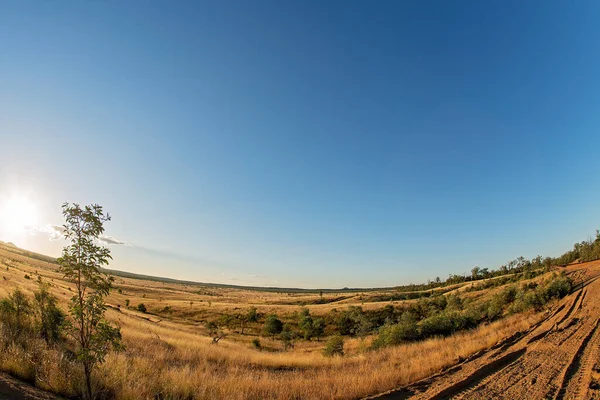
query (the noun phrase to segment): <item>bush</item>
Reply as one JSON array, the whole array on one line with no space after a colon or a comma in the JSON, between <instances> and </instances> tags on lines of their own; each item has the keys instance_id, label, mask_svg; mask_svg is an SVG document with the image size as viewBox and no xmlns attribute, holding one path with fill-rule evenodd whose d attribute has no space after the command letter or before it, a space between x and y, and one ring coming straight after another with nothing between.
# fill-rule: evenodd
<instances>
[{"instance_id":1,"label":"bush","mask_svg":"<svg viewBox=\"0 0 600 400\"><path fill-rule=\"evenodd\" d=\"M31 309L31 305L30 301L24 293L17 287L7 298L0 301L0 319L3 323L8 335L14 339L18 337L25 329L31 327L31 321L29 316Z\"/></svg>"},{"instance_id":2,"label":"bush","mask_svg":"<svg viewBox=\"0 0 600 400\"><path fill-rule=\"evenodd\" d=\"M414 315L408 312L405 312L397 324L389 324L380 328L378 336L373 343L371 347L376 348L400 344L401 343L407 341L415 340L419 338L418 328L416 319Z\"/></svg>"},{"instance_id":3,"label":"bush","mask_svg":"<svg viewBox=\"0 0 600 400\"><path fill-rule=\"evenodd\" d=\"M572 281L564 276L557 276L545 285L542 294L543 298L547 301L554 299L558 299L563 297L569 294L572 288Z\"/></svg>"},{"instance_id":4,"label":"bush","mask_svg":"<svg viewBox=\"0 0 600 400\"><path fill-rule=\"evenodd\" d=\"M58 308L57 303L58 299L50 293L46 284L40 284L40 290L34 294L34 300L35 312L39 319L39 332L42 338L48 343L55 342L60 338L61 330L65 321L65 314Z\"/></svg>"},{"instance_id":5,"label":"bush","mask_svg":"<svg viewBox=\"0 0 600 400\"><path fill-rule=\"evenodd\" d=\"M329 338L326 343L325 347L323 350L323 354L328 357L339 356L344 356L344 338L340 335L336 335Z\"/></svg>"},{"instance_id":6,"label":"bush","mask_svg":"<svg viewBox=\"0 0 600 400\"><path fill-rule=\"evenodd\" d=\"M277 315L272 314L274 315L269 315L266 320L264 327L264 332L268 335L272 336L274 339L274 336L282 332L283 326L282 322L281 321L277 316Z\"/></svg>"},{"instance_id":7,"label":"bush","mask_svg":"<svg viewBox=\"0 0 600 400\"><path fill-rule=\"evenodd\" d=\"M422 337L439 336L437 335L445 336L451 334L454 330L454 326L452 321L447 314L443 313L439 313L427 318L426 318L421 321L419 325L420 331Z\"/></svg>"},{"instance_id":8,"label":"bush","mask_svg":"<svg viewBox=\"0 0 600 400\"><path fill-rule=\"evenodd\" d=\"M140 303L139 305L138 303L137 310L143 313L146 313L147 311L147 310L146 306L142 303Z\"/></svg>"},{"instance_id":9,"label":"bush","mask_svg":"<svg viewBox=\"0 0 600 400\"><path fill-rule=\"evenodd\" d=\"M260 340L258 338L254 338L252 341L252 344L254 348L258 350L262 350L262 348Z\"/></svg>"}]
</instances>

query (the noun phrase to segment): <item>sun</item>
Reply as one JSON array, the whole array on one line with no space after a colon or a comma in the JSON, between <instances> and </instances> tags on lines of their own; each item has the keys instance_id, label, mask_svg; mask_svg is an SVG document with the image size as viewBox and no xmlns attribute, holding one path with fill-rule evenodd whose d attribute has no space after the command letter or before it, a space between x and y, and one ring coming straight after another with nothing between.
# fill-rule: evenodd
<instances>
[{"instance_id":1,"label":"sun","mask_svg":"<svg viewBox=\"0 0 600 400\"><path fill-rule=\"evenodd\" d=\"M18 236L26 232L28 227L35 225L38 221L38 213L36 204L25 196L14 195L1 200L0 201L0 230L6 235L10 237Z\"/></svg>"}]
</instances>

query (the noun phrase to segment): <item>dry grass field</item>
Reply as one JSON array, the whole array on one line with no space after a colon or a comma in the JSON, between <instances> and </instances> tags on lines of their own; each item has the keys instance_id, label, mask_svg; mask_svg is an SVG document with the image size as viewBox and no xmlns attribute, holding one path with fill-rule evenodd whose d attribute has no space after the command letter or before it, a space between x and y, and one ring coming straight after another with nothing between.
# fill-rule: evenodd
<instances>
[{"instance_id":1,"label":"dry grass field","mask_svg":"<svg viewBox=\"0 0 600 400\"><path fill-rule=\"evenodd\" d=\"M214 345L205 324L209 321L219 321L223 315L236 315L255 307L260 316L276 312L284 322L293 320L304 305L315 316L324 316L351 306L360 306L367 310L381 309L389 305L400 306L417 300L368 302L367 297L386 293L283 293L196 285L117 277L107 302L109 309L106 316L121 327L125 351L111 354L95 373L97 390L101 398L140 399L352 399L365 397L407 385L438 373L479 352L490 348L518 332L525 331L545 317L545 313L522 312L448 336L370 350L374 335L345 338L344 357L325 357L322 353L324 340L295 340L293 348L285 350L281 341L262 335L262 322L248 323L242 336L235 320L222 328L227 336ZM0 370L33 382L40 388L63 395L74 395L80 388L80 372L56 349L44 347L41 341L38 345L31 345L28 350L11 345L0 356ZM38 277L49 284L64 310L72 290L52 263L30 258L4 247L0 251L0 299L18 287L30 296L36 290ZM493 289L469 292L465 295L477 300L489 297L502 290L502 286ZM137 311L136 306L142 302L146 307L147 313ZM338 300L322 304L313 304L329 297ZM251 344L254 339L260 339L261 350ZM535 280L543 280L547 276L539 276Z\"/></svg>"}]
</instances>

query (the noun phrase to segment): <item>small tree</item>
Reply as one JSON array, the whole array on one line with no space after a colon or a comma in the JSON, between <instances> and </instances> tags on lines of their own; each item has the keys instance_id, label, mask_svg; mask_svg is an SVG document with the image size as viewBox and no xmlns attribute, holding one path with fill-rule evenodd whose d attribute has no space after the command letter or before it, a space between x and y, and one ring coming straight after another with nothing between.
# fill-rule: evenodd
<instances>
[{"instance_id":1,"label":"small tree","mask_svg":"<svg viewBox=\"0 0 600 400\"><path fill-rule=\"evenodd\" d=\"M63 248L62 256L57 260L66 280L75 286L75 295L71 298L70 313L72 318L69 331L76 342L78 347L76 351L77 358L82 364L85 381L85 398L93 399L92 374L94 367L103 362L107 353L111 347L117 349L121 347L121 336L120 329L110 324L104 317L106 307L104 299L109 293L111 286L112 278L101 270L112 259L109 249L98 245L98 239L104 231L103 223L110 220L110 216L104 213L102 207L96 204L84 207L74 204L65 203L62 208L65 219L63 235L70 244Z\"/></svg>"},{"instance_id":2,"label":"small tree","mask_svg":"<svg viewBox=\"0 0 600 400\"><path fill-rule=\"evenodd\" d=\"M317 340L318 342L324 333L326 325L325 320L322 318L315 318L313 321L313 333Z\"/></svg>"},{"instance_id":3,"label":"small tree","mask_svg":"<svg viewBox=\"0 0 600 400\"><path fill-rule=\"evenodd\" d=\"M268 316L265 323L264 328L265 333L272 336L273 340L275 336L276 335L282 332L283 326L282 322L278 319L277 315L272 314Z\"/></svg>"},{"instance_id":4,"label":"small tree","mask_svg":"<svg viewBox=\"0 0 600 400\"><path fill-rule=\"evenodd\" d=\"M10 335L14 338L17 338L22 332L26 325L28 325L28 314L31 310L31 305L29 300L25 294L17 287L8 297L7 299L3 299L0 303L0 310L2 318L1 318L5 323Z\"/></svg>"},{"instance_id":5,"label":"small tree","mask_svg":"<svg viewBox=\"0 0 600 400\"><path fill-rule=\"evenodd\" d=\"M65 320L65 315L57 305L57 298L51 294L48 288L48 285L40 281L39 290L34 295L34 306L35 312L38 316L39 320L39 332L42 338L48 343L57 341L60 337L61 328Z\"/></svg>"}]
</instances>

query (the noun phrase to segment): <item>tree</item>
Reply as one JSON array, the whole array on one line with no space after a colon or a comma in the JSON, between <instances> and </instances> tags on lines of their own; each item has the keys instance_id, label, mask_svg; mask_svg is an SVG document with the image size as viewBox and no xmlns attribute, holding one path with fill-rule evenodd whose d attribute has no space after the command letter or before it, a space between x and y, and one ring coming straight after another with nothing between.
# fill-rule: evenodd
<instances>
[{"instance_id":1,"label":"tree","mask_svg":"<svg viewBox=\"0 0 600 400\"><path fill-rule=\"evenodd\" d=\"M298 325L301 331L305 340L310 340L314 336L313 325L313 319L310 315L309 309L303 308L300 314Z\"/></svg>"},{"instance_id":2,"label":"tree","mask_svg":"<svg viewBox=\"0 0 600 400\"><path fill-rule=\"evenodd\" d=\"M471 270L473 280L477 280L479 276L480 268L477 266Z\"/></svg>"},{"instance_id":3,"label":"tree","mask_svg":"<svg viewBox=\"0 0 600 400\"><path fill-rule=\"evenodd\" d=\"M76 354L78 361L82 364L85 381L85 398L93 399L92 376L94 367L103 362L110 348L121 349L121 336L120 329L109 323L104 316L106 308L104 299L109 293L113 279L101 270L112 259L109 249L98 245L98 239L104 232L104 223L110 220L110 216L104 213L101 206L94 204L89 206L81 207L77 204L64 203L62 207L65 220L63 236L71 243L63 248L62 256L57 260L61 270L66 280L75 286L75 293L71 300L69 309L71 317L69 332L77 344Z\"/></svg>"},{"instance_id":4,"label":"tree","mask_svg":"<svg viewBox=\"0 0 600 400\"><path fill-rule=\"evenodd\" d=\"M31 309L31 305L26 295L17 287L8 297L7 299L3 299L0 303L1 318L9 330L10 335L14 338L18 337L28 323L28 316Z\"/></svg>"},{"instance_id":5,"label":"tree","mask_svg":"<svg viewBox=\"0 0 600 400\"><path fill-rule=\"evenodd\" d=\"M318 342L323 335L326 327L325 321L323 318L315 318L313 321L313 333L314 335L317 339Z\"/></svg>"},{"instance_id":6,"label":"tree","mask_svg":"<svg viewBox=\"0 0 600 400\"><path fill-rule=\"evenodd\" d=\"M264 329L265 333L272 336L273 339L275 335L276 335L282 332L283 326L282 322L281 321L277 316L278 315L273 314L268 316L265 322Z\"/></svg>"},{"instance_id":7,"label":"tree","mask_svg":"<svg viewBox=\"0 0 600 400\"><path fill-rule=\"evenodd\" d=\"M221 330L216 322L212 321L209 321L205 323L205 325L207 330L212 339L212 344L218 344L219 340L220 340L225 337L226 337L226 334Z\"/></svg>"},{"instance_id":8,"label":"tree","mask_svg":"<svg viewBox=\"0 0 600 400\"><path fill-rule=\"evenodd\" d=\"M60 337L61 328L65 320L65 315L57 305L58 299L50 293L48 285L40 281L39 290L34 293L34 309L39 318L39 332L42 338L48 343L57 341Z\"/></svg>"}]
</instances>

